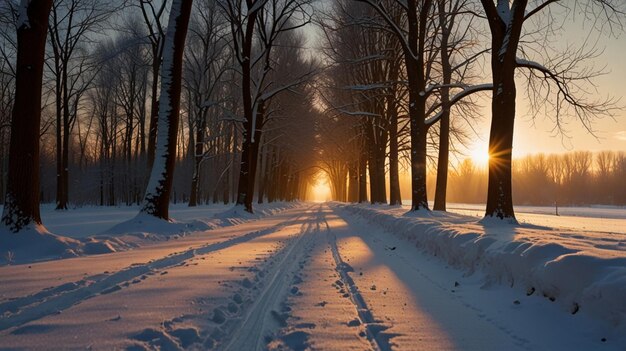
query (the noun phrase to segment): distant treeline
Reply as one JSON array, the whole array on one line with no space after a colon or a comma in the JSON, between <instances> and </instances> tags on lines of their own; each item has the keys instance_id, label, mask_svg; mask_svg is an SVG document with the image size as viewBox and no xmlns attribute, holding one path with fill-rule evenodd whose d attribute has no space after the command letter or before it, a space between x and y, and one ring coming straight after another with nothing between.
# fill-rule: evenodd
<instances>
[{"instance_id":1,"label":"distant treeline","mask_svg":"<svg viewBox=\"0 0 626 351\"><path fill-rule=\"evenodd\" d=\"M514 160L513 171L513 188L514 202L519 205L555 205L586 205L595 204L618 205L626 205L626 153L607 151L596 153L582 151L563 154L541 154L531 155ZM485 203L487 187L487 170L472 163L471 159L466 159L453 170L450 175L448 202L471 203Z\"/></svg>"}]
</instances>

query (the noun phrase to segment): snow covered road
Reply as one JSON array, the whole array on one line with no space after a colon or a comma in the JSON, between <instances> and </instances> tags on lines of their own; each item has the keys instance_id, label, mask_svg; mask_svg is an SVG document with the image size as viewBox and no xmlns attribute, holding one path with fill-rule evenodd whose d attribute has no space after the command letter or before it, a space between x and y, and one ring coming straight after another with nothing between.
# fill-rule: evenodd
<instances>
[{"instance_id":1,"label":"snow covered road","mask_svg":"<svg viewBox=\"0 0 626 351\"><path fill-rule=\"evenodd\" d=\"M280 350L284 349L353 350L625 350L625 340L607 326L580 313L572 315L547 299L522 293L498 284L487 284L479 272L468 275L427 254L365 219L338 206L325 204L305 204L275 215L237 225L194 234L128 251L0 268L0 349L159 349Z\"/></svg>"}]
</instances>

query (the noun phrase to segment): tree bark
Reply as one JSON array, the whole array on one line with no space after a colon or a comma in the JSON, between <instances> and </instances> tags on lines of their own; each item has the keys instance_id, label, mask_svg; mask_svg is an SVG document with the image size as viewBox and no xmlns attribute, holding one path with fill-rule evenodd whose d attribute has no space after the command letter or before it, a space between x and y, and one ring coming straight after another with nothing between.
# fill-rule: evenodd
<instances>
[{"instance_id":1,"label":"tree bark","mask_svg":"<svg viewBox=\"0 0 626 351\"><path fill-rule=\"evenodd\" d=\"M359 159L358 174L358 183L359 188L358 197L358 203L364 203L368 201L367 192L367 155L365 151L361 151Z\"/></svg>"},{"instance_id":2,"label":"tree bark","mask_svg":"<svg viewBox=\"0 0 626 351\"><path fill-rule=\"evenodd\" d=\"M499 61L492 65L494 80L494 94L492 102L492 120L489 139L489 158L488 175L489 175L487 200L485 217L496 217L502 219L515 219L512 195L512 153L515 111L516 88L514 78L514 66L502 64Z\"/></svg>"},{"instance_id":3,"label":"tree bark","mask_svg":"<svg viewBox=\"0 0 626 351\"><path fill-rule=\"evenodd\" d=\"M239 181L237 201L237 205L243 205L247 212L253 213L252 203L254 195L256 169L258 160L259 144L265 111L265 102L260 100L257 104L256 126L256 130L253 130L253 122L252 118L247 119L245 123L245 131Z\"/></svg>"},{"instance_id":4,"label":"tree bark","mask_svg":"<svg viewBox=\"0 0 626 351\"><path fill-rule=\"evenodd\" d=\"M182 70L184 47L193 0L174 0L172 3L164 46L161 74L161 95L159 101L159 118L156 145L157 152L145 196L141 212L158 218L169 219L169 203L175 165L179 120Z\"/></svg>"},{"instance_id":5,"label":"tree bark","mask_svg":"<svg viewBox=\"0 0 626 351\"><path fill-rule=\"evenodd\" d=\"M438 2L439 12L439 20L442 32L441 39L440 55L442 68L442 82L444 86L440 91L441 95L442 116L439 122L439 148L437 170L436 189L435 193L434 210L442 211L446 211L446 204L449 158L450 119L450 107L449 88L446 86L451 83L452 73L449 50L448 46L450 33L450 27L443 2Z\"/></svg>"},{"instance_id":6,"label":"tree bark","mask_svg":"<svg viewBox=\"0 0 626 351\"><path fill-rule=\"evenodd\" d=\"M29 2L22 2L27 8L22 10L17 29L16 89L12 117L8 176L6 196L2 217L2 224L15 233L32 224L42 225L39 209L40 192L39 187L39 142L43 67L49 14L52 4L52 0L33 0Z\"/></svg>"},{"instance_id":7,"label":"tree bark","mask_svg":"<svg viewBox=\"0 0 626 351\"><path fill-rule=\"evenodd\" d=\"M149 125L147 153L147 168L151 171L155 157L157 133L158 128L159 112L158 87L159 87L159 75L161 63L161 56L160 43L156 43L152 48L153 59L152 68L151 103L151 107Z\"/></svg>"},{"instance_id":8,"label":"tree bark","mask_svg":"<svg viewBox=\"0 0 626 351\"><path fill-rule=\"evenodd\" d=\"M447 183L448 178L449 156L449 137L450 115L449 110L443 112L440 122L439 148L437 170L436 188L434 205L433 209L439 211L446 211ZM448 103L444 101L444 94L447 100L447 94L442 91L442 95L441 99L443 104Z\"/></svg>"},{"instance_id":9,"label":"tree bark","mask_svg":"<svg viewBox=\"0 0 626 351\"><path fill-rule=\"evenodd\" d=\"M349 168L348 175L349 179L348 190L348 202L354 203L358 201L359 184L358 179L358 161L349 161Z\"/></svg>"},{"instance_id":10,"label":"tree bark","mask_svg":"<svg viewBox=\"0 0 626 351\"><path fill-rule=\"evenodd\" d=\"M248 15L243 41L242 52L243 61L241 61L242 77L242 95L244 115L246 120L243 135L242 155L237 194L236 204L244 206L247 212L253 213L252 204L253 190L253 184L250 188L250 178L252 178L252 185L254 181L254 173L252 173L252 152L251 148L255 130L252 129L254 115L251 84L252 74L251 70L252 66L251 60L253 36L257 17L259 11L254 11Z\"/></svg>"},{"instance_id":11,"label":"tree bark","mask_svg":"<svg viewBox=\"0 0 626 351\"><path fill-rule=\"evenodd\" d=\"M399 156L398 133L398 113L395 92L388 99L389 127L389 169L390 199L389 204L393 206L402 204L399 180ZM397 75L392 74L391 81L397 80Z\"/></svg>"},{"instance_id":12,"label":"tree bark","mask_svg":"<svg viewBox=\"0 0 626 351\"><path fill-rule=\"evenodd\" d=\"M188 205L189 207L193 207L197 206L197 201L198 197L200 174L204 151L204 136L207 122L206 121L207 119L203 112L199 112L202 114L201 122L196 131L195 146L193 149L194 151L194 167L191 185L190 197Z\"/></svg>"},{"instance_id":13,"label":"tree bark","mask_svg":"<svg viewBox=\"0 0 626 351\"><path fill-rule=\"evenodd\" d=\"M515 81L516 57L523 24L525 19L525 11L528 0L517 0L513 2L510 17L507 24L502 19L492 1L481 0L487 16L492 37L491 50L491 64L493 84L492 111L492 120L489 141L488 192L485 216L516 221L513 207L512 190L512 178L511 165L515 112L516 88Z\"/></svg>"},{"instance_id":14,"label":"tree bark","mask_svg":"<svg viewBox=\"0 0 626 351\"><path fill-rule=\"evenodd\" d=\"M426 106L426 96L422 93L425 89L426 82L424 70L424 50L426 35L426 23L429 15L432 1L428 0L423 0L419 11L416 0L408 0L408 23L409 27L408 36L410 48L406 48L404 53L408 80L410 129L411 143L411 167L412 211L424 209L428 210L427 192L426 185L427 128L425 124Z\"/></svg>"}]
</instances>

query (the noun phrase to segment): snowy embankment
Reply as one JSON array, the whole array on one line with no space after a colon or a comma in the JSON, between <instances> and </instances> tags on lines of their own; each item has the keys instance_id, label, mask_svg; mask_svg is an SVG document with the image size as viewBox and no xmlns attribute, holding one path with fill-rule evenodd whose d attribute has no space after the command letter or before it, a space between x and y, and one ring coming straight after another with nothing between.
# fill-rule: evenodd
<instances>
[{"instance_id":1,"label":"snowy embankment","mask_svg":"<svg viewBox=\"0 0 626 351\"><path fill-rule=\"evenodd\" d=\"M409 213L401 207L359 205L336 205L344 210L362 217L383 227L395 235L412 243L419 248L470 274L481 271L485 276L485 284L501 284L525 291L527 295L538 295L547 298L573 314L582 313L603 320L620 329L626 329L626 235L615 233L583 232L528 225L508 225L489 220L478 221L474 218L455 214L439 212L425 213Z\"/></svg>"},{"instance_id":2,"label":"snowy embankment","mask_svg":"<svg viewBox=\"0 0 626 351\"><path fill-rule=\"evenodd\" d=\"M299 206L299 203L278 203L255 205L255 214L246 213L243 208L222 206L179 209L173 211L174 218L168 221L142 214L137 215L137 207L115 208L88 207L65 211L55 211L50 208L43 208L42 215L46 224L46 217L52 217L51 226L33 226L17 234L0 231L0 264L26 263L45 260L115 252L134 248L152 243L180 238L190 234L243 223L274 214L283 210ZM67 227L73 232L66 234L62 230Z\"/></svg>"}]
</instances>

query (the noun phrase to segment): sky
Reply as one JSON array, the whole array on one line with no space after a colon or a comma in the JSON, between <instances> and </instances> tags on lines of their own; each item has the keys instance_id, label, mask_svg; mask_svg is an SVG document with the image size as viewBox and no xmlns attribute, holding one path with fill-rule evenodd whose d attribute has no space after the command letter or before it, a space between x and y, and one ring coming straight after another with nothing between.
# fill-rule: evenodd
<instances>
[{"instance_id":1,"label":"sky","mask_svg":"<svg viewBox=\"0 0 626 351\"><path fill-rule=\"evenodd\" d=\"M576 120L572 118L567 119L567 136L557 135L553 132L554 124L550 119L543 116L531 116L524 97L524 84L518 84L518 111L514 139L514 156L520 156L542 152L547 153L559 153L582 150L595 151L611 150L626 151L626 110L617 112L613 118L596 119L593 125L595 136L591 134ZM621 97L620 105L626 106L626 90L623 85L626 80L626 65L623 61L626 57L626 34L622 34L619 38L613 38L601 37L598 46L604 48L604 52L592 64L597 67L606 67L607 74L595 80L600 98L608 96ZM574 30L570 30L563 33L563 41L576 41L581 35L580 27ZM490 115L488 108L486 114ZM483 139L487 140L488 135Z\"/></svg>"},{"instance_id":2,"label":"sky","mask_svg":"<svg viewBox=\"0 0 626 351\"><path fill-rule=\"evenodd\" d=\"M525 95L525 87L521 80L518 85L517 106L513 153L514 157L521 157L528 154L545 153L561 153L584 150L594 152L607 150L626 151L626 110L617 112L613 118L606 117L595 120L592 126L594 134L589 133L582 124L573 118L566 119L565 128L566 134L554 133L554 122L544 115L531 115ZM597 68L604 67L607 74L594 80L599 98L611 97L622 98L619 105L626 106L626 89L623 84L626 80L626 31L617 37L598 33L597 49L604 50L600 56L587 63ZM490 103L488 96L480 101L484 117L473 126L480 134L472 135L473 141L467 145L467 150L463 151L467 156L476 159L486 155L490 123ZM575 17L563 25L565 29L552 38L555 45L580 44L590 31L590 26L581 16ZM308 28L309 45L314 46L316 42L315 28Z\"/></svg>"}]
</instances>

